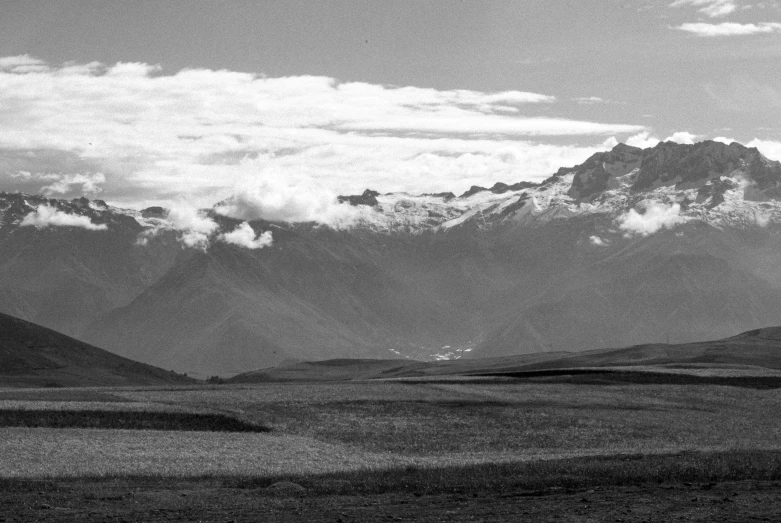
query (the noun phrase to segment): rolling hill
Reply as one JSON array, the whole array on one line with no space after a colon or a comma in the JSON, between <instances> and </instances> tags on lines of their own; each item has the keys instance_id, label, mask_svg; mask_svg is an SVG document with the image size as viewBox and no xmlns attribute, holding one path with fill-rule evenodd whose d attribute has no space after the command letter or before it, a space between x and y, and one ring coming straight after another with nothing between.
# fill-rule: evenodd
<instances>
[{"instance_id":1,"label":"rolling hill","mask_svg":"<svg viewBox=\"0 0 781 523\"><path fill-rule=\"evenodd\" d=\"M616 349L602 349L579 353L563 352L545 352L508 357L427 362L406 360L378 360L342 359L319 361L291 362L275 367L262 369L240 374L227 381L231 383L244 383L282 381L339 381L400 378L475 377L483 376L506 377L525 377L577 373L581 371L613 371L674 372L713 375L764 375L767 371L779 378L781 374L771 371L781 371L781 326L753 330L721 340L679 344L648 344Z\"/></svg>"},{"instance_id":2,"label":"rolling hill","mask_svg":"<svg viewBox=\"0 0 781 523\"><path fill-rule=\"evenodd\" d=\"M25 387L104 386L178 384L191 383L195 381L178 374L124 358L43 327L5 314L0 314L0 386Z\"/></svg>"}]
</instances>

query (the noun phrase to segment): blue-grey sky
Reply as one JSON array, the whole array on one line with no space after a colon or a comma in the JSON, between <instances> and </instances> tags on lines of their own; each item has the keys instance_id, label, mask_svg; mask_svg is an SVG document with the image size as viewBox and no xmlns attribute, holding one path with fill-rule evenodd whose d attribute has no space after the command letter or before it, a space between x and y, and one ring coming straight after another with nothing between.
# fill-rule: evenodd
<instances>
[{"instance_id":1,"label":"blue-grey sky","mask_svg":"<svg viewBox=\"0 0 781 523\"><path fill-rule=\"evenodd\" d=\"M42 190L51 195L99 194L109 201L136 206L185 198L202 204L242 187L284 192L353 192L369 186L382 191L464 190L468 185L543 179L561 165L571 165L620 141L646 146L667 138L685 142L716 138L755 145L767 155L781 160L781 1L694 0L334 1L214 1L4 0L0 22L0 189Z\"/></svg>"}]
</instances>

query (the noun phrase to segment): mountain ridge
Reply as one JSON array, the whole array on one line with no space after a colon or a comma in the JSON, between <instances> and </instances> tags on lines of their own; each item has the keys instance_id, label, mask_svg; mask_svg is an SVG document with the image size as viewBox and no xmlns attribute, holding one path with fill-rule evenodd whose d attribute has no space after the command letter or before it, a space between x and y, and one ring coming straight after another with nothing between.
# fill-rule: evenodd
<instances>
[{"instance_id":1,"label":"mountain ridge","mask_svg":"<svg viewBox=\"0 0 781 523\"><path fill-rule=\"evenodd\" d=\"M86 199L52 200L37 196L0 193L0 310L63 332L128 357L201 376L229 375L291 359L362 358L446 359L507 356L542 351L577 351L661 341L669 337L676 343L729 335L781 322L781 202L775 199L781 176L781 164L767 160L754 149L711 141L692 146L667 143L644 150L621 145L572 168L563 168L540 184L502 184L457 197L451 193L419 195L385 194L369 190L340 204L355 220L336 224L234 219L216 212L225 205L203 211L199 218L214 224L193 247L184 242L187 234L164 209L126 210ZM243 227L251 235L267 234L272 242L228 243L224 236ZM42 205L56 210L40 216L36 226L21 224Z\"/></svg>"}]
</instances>

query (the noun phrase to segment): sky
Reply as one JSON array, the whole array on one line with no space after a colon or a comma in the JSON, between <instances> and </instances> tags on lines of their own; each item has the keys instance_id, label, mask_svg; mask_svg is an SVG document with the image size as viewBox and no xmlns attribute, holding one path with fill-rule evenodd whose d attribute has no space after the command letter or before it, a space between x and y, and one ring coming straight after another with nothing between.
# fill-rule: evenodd
<instances>
[{"instance_id":1,"label":"sky","mask_svg":"<svg viewBox=\"0 0 781 523\"><path fill-rule=\"evenodd\" d=\"M4 0L0 20L0 189L68 198L84 195L134 209L158 205L209 206L238 195L259 202L272 214L295 219L334 200L337 194L354 194L370 188L383 192L463 192L473 185L543 180L562 166L572 166L620 142L648 148L665 139L687 144L709 138L755 146L772 159L781 160L781 1L738 0L595 0L429 1L167 0L135 2L104 0Z\"/></svg>"}]
</instances>

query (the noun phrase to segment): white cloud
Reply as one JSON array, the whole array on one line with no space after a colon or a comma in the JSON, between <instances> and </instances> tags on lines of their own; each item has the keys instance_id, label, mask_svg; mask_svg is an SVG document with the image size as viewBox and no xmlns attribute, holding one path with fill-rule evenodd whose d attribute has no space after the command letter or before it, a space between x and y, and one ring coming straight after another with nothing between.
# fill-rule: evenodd
<instances>
[{"instance_id":1,"label":"white cloud","mask_svg":"<svg viewBox=\"0 0 781 523\"><path fill-rule=\"evenodd\" d=\"M26 54L24 55L5 57L0 57L0 70L16 73L45 72L49 70L49 68L44 61L37 59Z\"/></svg>"},{"instance_id":2,"label":"white cloud","mask_svg":"<svg viewBox=\"0 0 781 523\"><path fill-rule=\"evenodd\" d=\"M594 235L589 237L589 240L592 245L598 246L600 247L609 245L608 244L608 243L598 236Z\"/></svg>"},{"instance_id":3,"label":"white cloud","mask_svg":"<svg viewBox=\"0 0 781 523\"><path fill-rule=\"evenodd\" d=\"M627 145L644 149L647 148L654 147L661 141L654 137L650 136L650 132L645 131L638 134L632 136L627 139L625 143Z\"/></svg>"},{"instance_id":4,"label":"white cloud","mask_svg":"<svg viewBox=\"0 0 781 523\"><path fill-rule=\"evenodd\" d=\"M308 180L287 181L280 177L266 179L259 183L239 187L232 196L216 207L215 211L225 216L243 220L265 219L271 221L298 222L316 222L336 228L348 227L356 222L365 209L338 203L336 195L329 190Z\"/></svg>"},{"instance_id":5,"label":"white cloud","mask_svg":"<svg viewBox=\"0 0 781 523\"><path fill-rule=\"evenodd\" d=\"M180 239L185 246L202 249L206 249L209 244L209 238L219 227L217 223L206 215L204 212L190 205L181 203L172 207L166 217L169 227L182 232Z\"/></svg>"},{"instance_id":6,"label":"white cloud","mask_svg":"<svg viewBox=\"0 0 781 523\"><path fill-rule=\"evenodd\" d=\"M763 155L772 160L781 161L781 142L777 141L761 140L756 138L745 145L748 147L756 147Z\"/></svg>"},{"instance_id":7,"label":"white cloud","mask_svg":"<svg viewBox=\"0 0 781 523\"><path fill-rule=\"evenodd\" d=\"M735 0L676 0L669 5L672 7L679 7L689 5L699 7L698 11L709 17L718 17L725 16L732 13L738 9L737 4Z\"/></svg>"},{"instance_id":8,"label":"white cloud","mask_svg":"<svg viewBox=\"0 0 781 523\"><path fill-rule=\"evenodd\" d=\"M768 22L755 24L751 23L744 24L724 22L719 24L697 23L686 23L673 28L691 33L698 36L705 37L742 36L760 34L765 34L777 32L781 32L781 23L774 23Z\"/></svg>"},{"instance_id":9,"label":"white cloud","mask_svg":"<svg viewBox=\"0 0 781 523\"><path fill-rule=\"evenodd\" d=\"M73 186L80 186L82 194L93 195L98 193L102 190L100 184L105 183L105 176L101 173L93 174L69 174L59 175L59 178L54 183L42 187L41 190L44 195L48 196L65 194L71 191Z\"/></svg>"},{"instance_id":10,"label":"white cloud","mask_svg":"<svg viewBox=\"0 0 781 523\"><path fill-rule=\"evenodd\" d=\"M607 149L612 149L617 145L620 143L616 137L615 136L611 136L611 137L604 141L602 145L604 147Z\"/></svg>"},{"instance_id":11,"label":"white cloud","mask_svg":"<svg viewBox=\"0 0 781 523\"><path fill-rule=\"evenodd\" d=\"M664 141L671 141L680 144L694 144L695 139L698 139L697 135L695 135L686 131L682 131L680 132L674 132L671 136L667 137Z\"/></svg>"},{"instance_id":12,"label":"white cloud","mask_svg":"<svg viewBox=\"0 0 781 523\"><path fill-rule=\"evenodd\" d=\"M605 124L556 118L515 118L498 115L487 115L481 119L465 118L458 114L449 115L443 113L435 115L415 115L386 118L379 120L366 120L341 124L338 128L353 131L373 131L412 132L433 133L494 134L514 136L535 136L604 135L612 133L628 133L640 130L641 126L631 125Z\"/></svg>"},{"instance_id":13,"label":"white cloud","mask_svg":"<svg viewBox=\"0 0 781 523\"><path fill-rule=\"evenodd\" d=\"M735 142L735 140L730 138L722 137L715 137L710 140L722 143L723 143L728 145L734 142Z\"/></svg>"},{"instance_id":14,"label":"white cloud","mask_svg":"<svg viewBox=\"0 0 781 523\"><path fill-rule=\"evenodd\" d=\"M640 132L643 126L524 116L524 106L555 103L554 96L520 91L488 92L385 86L357 82L341 83L331 78L308 76L269 78L223 70L187 69L171 75L160 74L158 66L140 63L48 65L38 59L25 56L0 59L0 149L13 152L15 170L58 174L36 154L26 159L20 152L55 151L90 166L90 171L104 174L103 197L116 204L133 206L170 205L179 197L204 207L231 195L234 186L272 177L311 179L337 193L358 192L369 186L388 191L464 191L471 185L545 178L561 166L579 163L599 149L598 139L594 145L559 145L545 142L542 137L559 136L587 137ZM0 177L12 189L14 182L6 173ZM500 152L513 149L511 156Z\"/></svg>"},{"instance_id":15,"label":"white cloud","mask_svg":"<svg viewBox=\"0 0 781 523\"><path fill-rule=\"evenodd\" d=\"M63 212L54 207L47 205L41 205L36 208L36 210L26 215L20 223L20 226L33 226L37 228L43 228L51 226L58 227L72 227L83 228L89 230L107 230L106 224L94 224L89 217L80 215L75 215Z\"/></svg>"},{"instance_id":16,"label":"white cloud","mask_svg":"<svg viewBox=\"0 0 781 523\"><path fill-rule=\"evenodd\" d=\"M631 209L626 213L620 216L616 220L620 229L624 231L627 236L636 235L648 236L664 228L671 228L688 220L680 214L681 208L679 204L674 204L669 207L661 203L655 202L643 202L644 213L640 213L634 209Z\"/></svg>"},{"instance_id":17,"label":"white cloud","mask_svg":"<svg viewBox=\"0 0 781 523\"><path fill-rule=\"evenodd\" d=\"M219 239L223 242L236 245L250 249L258 249L272 245L273 240L271 231L266 231L257 236L251 226L246 222L242 222L237 228L230 232L220 235Z\"/></svg>"}]
</instances>

